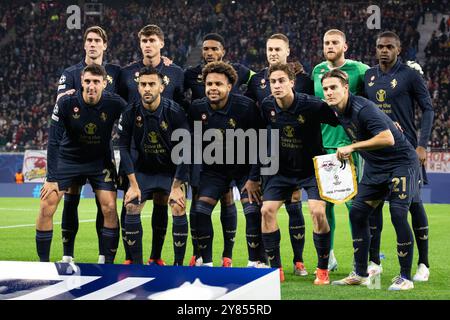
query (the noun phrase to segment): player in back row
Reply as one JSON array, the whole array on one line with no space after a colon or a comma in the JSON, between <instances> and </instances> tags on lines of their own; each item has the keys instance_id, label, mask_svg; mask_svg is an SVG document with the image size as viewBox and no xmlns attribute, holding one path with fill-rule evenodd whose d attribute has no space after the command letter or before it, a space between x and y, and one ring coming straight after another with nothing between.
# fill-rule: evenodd
<instances>
[{"instance_id":1,"label":"player in back row","mask_svg":"<svg viewBox=\"0 0 450 320\"><path fill-rule=\"evenodd\" d=\"M120 71L120 66L104 62L104 55L108 45L108 38L105 30L97 25L87 28L83 36L85 55L84 59L78 63L64 70L60 78L57 93L57 102L63 95L71 95L77 90L82 90L81 77L82 70L88 65L94 63L104 66L107 74L106 78L107 82L105 90L113 93L117 93L117 82ZM64 195L64 205L62 215L63 262L72 262L74 255L74 245L76 236L78 229L78 206L80 199L81 185L72 185ZM97 212L96 223L96 227L98 238L99 256L98 263L104 263L104 258L102 238L103 216L98 198L96 197Z\"/></svg>"},{"instance_id":2,"label":"player in back row","mask_svg":"<svg viewBox=\"0 0 450 320\"><path fill-rule=\"evenodd\" d=\"M356 95L362 95L364 91L364 74L369 67L361 62L345 58L345 53L348 48L345 35L342 31L335 29L330 29L324 34L323 41L323 53L326 61L316 65L312 73L312 78L314 82L314 95L323 99L325 99L321 82L323 75L331 70L338 69L343 71L348 74L350 92ZM333 127L326 124L322 124L322 128L323 146L328 154L336 153L337 148L351 143L351 141L345 132L342 126ZM337 269L337 261L334 254L334 243L335 221L334 204L327 202L326 213L331 232L331 247L328 270L332 271ZM357 169L357 175L361 177L362 165L359 155L355 152L352 157ZM351 200L345 203L349 212L352 202Z\"/></svg>"},{"instance_id":3,"label":"player in back row","mask_svg":"<svg viewBox=\"0 0 450 320\"><path fill-rule=\"evenodd\" d=\"M426 159L426 149L430 137L434 114L430 95L424 80L418 71L408 65L401 62L398 57L401 51L401 44L398 35L388 30L378 35L376 42L376 50L379 64L365 72L365 95L394 121L399 123L407 139L415 149L420 161L421 185L427 181L424 166ZM413 229L419 253L417 273L413 276L414 281L427 281L429 276L428 249L428 225L427 216L420 195L420 187L417 194L413 197L410 208ZM383 226L382 211L383 203L381 203L370 217L371 227L371 239L369 272L382 272L379 253L382 227ZM415 101L417 102L422 112L420 132L420 139L418 139L415 123Z\"/></svg>"},{"instance_id":4,"label":"player in back row","mask_svg":"<svg viewBox=\"0 0 450 320\"><path fill-rule=\"evenodd\" d=\"M175 64L168 64L160 53L165 44L164 39L164 33L159 26L150 24L143 27L138 33L140 48L142 56L142 60L131 63L121 69L118 87L118 93L130 104L141 101L141 97L138 90L139 74L140 70L144 67L153 67L162 75L164 84L164 89L161 95L165 98L172 100L185 107L183 92L183 85L184 77L183 70ZM148 263L163 265L166 263L161 259L161 254L168 224L168 207L167 202L164 197L160 198L157 194L153 199L152 224L152 247ZM126 264L133 263L130 253L127 240L125 223L126 211L124 203L122 206L121 218L122 236L126 254ZM128 188L128 182L120 166L118 174L126 179L121 179L123 183L120 187L126 191ZM138 158L133 139L131 140L131 156L134 161Z\"/></svg>"},{"instance_id":5,"label":"player in back row","mask_svg":"<svg viewBox=\"0 0 450 320\"><path fill-rule=\"evenodd\" d=\"M205 86L203 79L202 71L207 63L222 61L226 53L224 38L218 34L211 33L204 36L202 46L202 55L203 61L198 65L194 67L190 67L185 70L184 81L184 88L186 92L186 96L190 96L191 102L205 97ZM237 226L237 209L234 200L233 191L230 187L228 192L223 195L220 200L221 205L220 214L224 243L224 247L222 255L222 259L227 266L231 266L232 260L232 254ZM249 82L254 72L245 66L239 63L231 63L237 74L237 79L236 83L232 88L232 93L240 93L240 88ZM200 256L198 249L196 230L195 211L191 205L190 216L190 221L193 249L194 252L189 264L190 266L201 265ZM192 189L193 198L197 198L201 166L200 164L193 164L191 167L190 185ZM249 228L247 228L247 234L253 235L256 232L248 232ZM252 243L253 238L247 243ZM251 264L254 259L249 259ZM249 253L253 249L249 247ZM251 225L247 223L247 227Z\"/></svg>"}]
</instances>

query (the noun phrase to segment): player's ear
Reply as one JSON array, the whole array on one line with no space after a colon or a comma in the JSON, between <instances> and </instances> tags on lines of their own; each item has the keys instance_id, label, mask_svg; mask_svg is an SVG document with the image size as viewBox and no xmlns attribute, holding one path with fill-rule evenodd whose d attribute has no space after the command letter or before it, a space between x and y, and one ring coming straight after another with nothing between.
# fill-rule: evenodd
<instances>
[{"instance_id":1,"label":"player's ear","mask_svg":"<svg viewBox=\"0 0 450 320\"><path fill-rule=\"evenodd\" d=\"M108 46L107 42L103 42L103 51L106 51Z\"/></svg>"},{"instance_id":2,"label":"player's ear","mask_svg":"<svg viewBox=\"0 0 450 320\"><path fill-rule=\"evenodd\" d=\"M343 50L344 54L346 51L347 53L348 47L347 43L344 43Z\"/></svg>"},{"instance_id":3,"label":"player's ear","mask_svg":"<svg viewBox=\"0 0 450 320\"><path fill-rule=\"evenodd\" d=\"M164 48L165 43L164 42L162 39L160 42L160 49Z\"/></svg>"},{"instance_id":4,"label":"player's ear","mask_svg":"<svg viewBox=\"0 0 450 320\"><path fill-rule=\"evenodd\" d=\"M107 84L107 80L105 79L104 78L102 86L104 90L105 88L106 90Z\"/></svg>"}]
</instances>

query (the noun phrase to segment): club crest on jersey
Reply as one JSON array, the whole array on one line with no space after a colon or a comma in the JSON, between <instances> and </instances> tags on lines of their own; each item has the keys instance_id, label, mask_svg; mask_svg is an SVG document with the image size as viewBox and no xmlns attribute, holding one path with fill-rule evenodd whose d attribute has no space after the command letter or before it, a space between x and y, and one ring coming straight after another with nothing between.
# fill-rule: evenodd
<instances>
[{"instance_id":1,"label":"club crest on jersey","mask_svg":"<svg viewBox=\"0 0 450 320\"><path fill-rule=\"evenodd\" d=\"M201 115L201 119L204 124L207 120L207 114L206 113L202 113Z\"/></svg>"},{"instance_id":2,"label":"club crest on jersey","mask_svg":"<svg viewBox=\"0 0 450 320\"><path fill-rule=\"evenodd\" d=\"M104 122L108 121L107 120L107 114L104 112L103 111L100 115L100 119Z\"/></svg>"},{"instance_id":3,"label":"club crest on jersey","mask_svg":"<svg viewBox=\"0 0 450 320\"><path fill-rule=\"evenodd\" d=\"M199 83L203 83L203 79L202 74L198 74L197 78L197 82Z\"/></svg>"},{"instance_id":4,"label":"club crest on jersey","mask_svg":"<svg viewBox=\"0 0 450 320\"><path fill-rule=\"evenodd\" d=\"M79 111L80 111L78 107L74 107L73 109L73 113L74 112L72 116L73 116L74 119L78 119L80 118Z\"/></svg>"},{"instance_id":5,"label":"club crest on jersey","mask_svg":"<svg viewBox=\"0 0 450 320\"><path fill-rule=\"evenodd\" d=\"M89 135L93 135L95 134L97 130L97 126L93 123L89 123L85 125L84 128L85 133Z\"/></svg>"},{"instance_id":6,"label":"club crest on jersey","mask_svg":"<svg viewBox=\"0 0 450 320\"><path fill-rule=\"evenodd\" d=\"M284 127L283 130L284 135L289 138L293 138L294 136L295 131L293 127L289 125L288 125Z\"/></svg>"},{"instance_id":7,"label":"club crest on jersey","mask_svg":"<svg viewBox=\"0 0 450 320\"><path fill-rule=\"evenodd\" d=\"M54 114L57 115L59 111L59 108L57 104L55 104L53 111Z\"/></svg>"},{"instance_id":8,"label":"club crest on jersey","mask_svg":"<svg viewBox=\"0 0 450 320\"><path fill-rule=\"evenodd\" d=\"M397 86L397 82L398 83L396 79L394 79L389 83L391 84L391 88L393 89Z\"/></svg>"},{"instance_id":9,"label":"club crest on jersey","mask_svg":"<svg viewBox=\"0 0 450 320\"><path fill-rule=\"evenodd\" d=\"M305 118L301 115L300 114L297 118L297 120L300 124L304 124L305 122Z\"/></svg>"},{"instance_id":10,"label":"club crest on jersey","mask_svg":"<svg viewBox=\"0 0 450 320\"><path fill-rule=\"evenodd\" d=\"M66 79L66 76L64 75L62 75L59 80L59 84L61 85L65 83Z\"/></svg>"},{"instance_id":11,"label":"club crest on jersey","mask_svg":"<svg viewBox=\"0 0 450 320\"><path fill-rule=\"evenodd\" d=\"M136 126L140 128L141 127L143 126L142 118L139 114L136 118Z\"/></svg>"},{"instance_id":12,"label":"club crest on jersey","mask_svg":"<svg viewBox=\"0 0 450 320\"><path fill-rule=\"evenodd\" d=\"M165 86L169 85L170 81L170 78L166 75L164 75L163 79L163 83Z\"/></svg>"},{"instance_id":13,"label":"club crest on jersey","mask_svg":"<svg viewBox=\"0 0 450 320\"><path fill-rule=\"evenodd\" d=\"M261 89L265 89L267 86L266 81L263 77L263 79L261 79L260 87Z\"/></svg>"},{"instance_id":14,"label":"club crest on jersey","mask_svg":"<svg viewBox=\"0 0 450 320\"><path fill-rule=\"evenodd\" d=\"M113 79L112 76L108 75L107 76L107 82L111 84L113 83Z\"/></svg>"},{"instance_id":15,"label":"club crest on jersey","mask_svg":"<svg viewBox=\"0 0 450 320\"><path fill-rule=\"evenodd\" d=\"M160 126L163 131L167 131L168 127L168 124L164 121L162 121L160 125Z\"/></svg>"},{"instance_id":16,"label":"club crest on jersey","mask_svg":"<svg viewBox=\"0 0 450 320\"><path fill-rule=\"evenodd\" d=\"M134 79L135 82L139 82L139 72L135 72Z\"/></svg>"},{"instance_id":17,"label":"club crest on jersey","mask_svg":"<svg viewBox=\"0 0 450 320\"><path fill-rule=\"evenodd\" d=\"M234 129L236 126L236 121L232 118L230 118L228 122L229 125Z\"/></svg>"},{"instance_id":18,"label":"club crest on jersey","mask_svg":"<svg viewBox=\"0 0 450 320\"><path fill-rule=\"evenodd\" d=\"M372 87L374 84L373 80L374 81L375 80L375 76L374 75L370 78L370 82L368 84L369 87Z\"/></svg>"}]
</instances>

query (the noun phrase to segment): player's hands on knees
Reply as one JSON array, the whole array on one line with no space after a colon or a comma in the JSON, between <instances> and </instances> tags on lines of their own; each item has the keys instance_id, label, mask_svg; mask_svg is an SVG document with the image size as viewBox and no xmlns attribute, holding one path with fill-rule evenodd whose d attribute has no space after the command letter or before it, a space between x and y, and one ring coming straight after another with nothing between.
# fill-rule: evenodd
<instances>
[{"instance_id":1,"label":"player's hands on knees","mask_svg":"<svg viewBox=\"0 0 450 320\"><path fill-rule=\"evenodd\" d=\"M40 199L42 200L46 200L50 195L53 192L59 193L59 190L57 182L45 182L40 191Z\"/></svg>"},{"instance_id":2,"label":"player's hands on knees","mask_svg":"<svg viewBox=\"0 0 450 320\"><path fill-rule=\"evenodd\" d=\"M177 205L181 207L183 209L185 209L186 204L185 198L185 194L181 187L173 187L169 196L168 203L172 208L173 209L175 209L174 206Z\"/></svg>"},{"instance_id":3,"label":"player's hands on knees","mask_svg":"<svg viewBox=\"0 0 450 320\"><path fill-rule=\"evenodd\" d=\"M136 186L130 186L128 190L125 195L125 205L126 205L132 201L137 198L138 200L138 204L141 204L141 193L140 189Z\"/></svg>"},{"instance_id":4,"label":"player's hands on knees","mask_svg":"<svg viewBox=\"0 0 450 320\"><path fill-rule=\"evenodd\" d=\"M352 152L354 151L352 146L348 145L350 146L346 146L338 148L337 151L336 155L338 159L339 160L343 161L344 160L348 160L350 157Z\"/></svg>"},{"instance_id":5,"label":"player's hands on knees","mask_svg":"<svg viewBox=\"0 0 450 320\"><path fill-rule=\"evenodd\" d=\"M261 202L262 195L261 191L260 182L258 181L247 180L247 181L244 186L241 190L241 194L242 193L247 190L249 202L252 203L254 201L258 204L262 203Z\"/></svg>"}]
</instances>

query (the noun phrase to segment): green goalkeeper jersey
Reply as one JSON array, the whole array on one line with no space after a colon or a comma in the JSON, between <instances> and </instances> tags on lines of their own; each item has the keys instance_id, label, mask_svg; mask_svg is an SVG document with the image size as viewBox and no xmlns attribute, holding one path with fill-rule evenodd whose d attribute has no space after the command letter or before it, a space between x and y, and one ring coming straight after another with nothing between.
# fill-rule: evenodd
<instances>
[{"instance_id":1,"label":"green goalkeeper jersey","mask_svg":"<svg viewBox=\"0 0 450 320\"><path fill-rule=\"evenodd\" d=\"M356 95L362 95L364 91L364 75L369 66L361 62L348 59L346 59L343 65L338 68L347 73L349 77L349 88L350 92ZM323 142L324 148L336 148L350 144L351 144L351 140L349 139L342 126L335 127L325 124L321 125ZM316 65L312 73L312 78L314 82L314 90L315 96L324 99L323 88L322 90L321 80L324 74L332 69L326 60L320 64Z\"/></svg>"}]
</instances>

